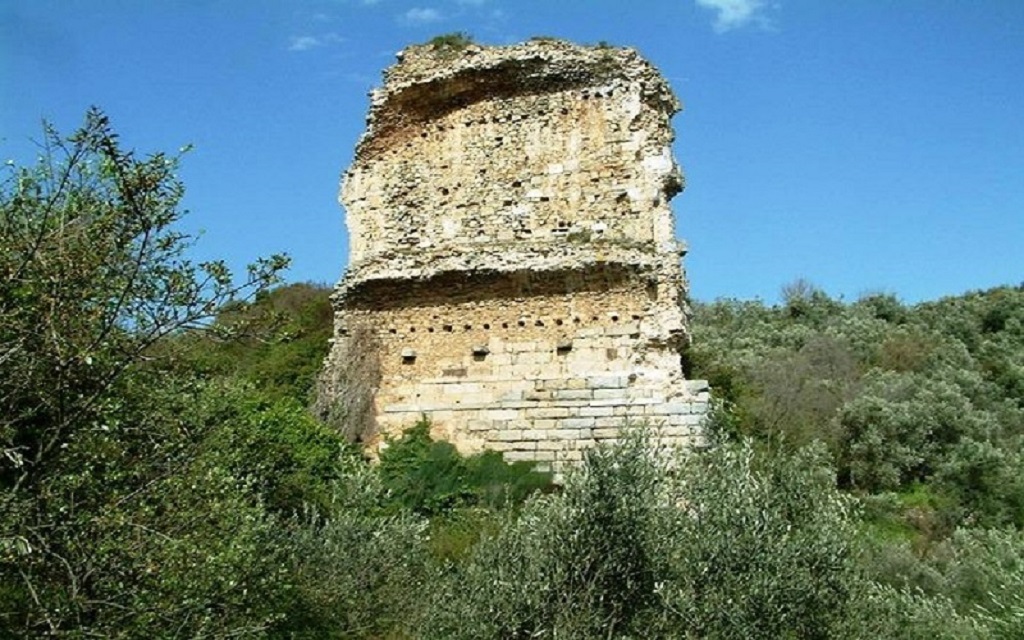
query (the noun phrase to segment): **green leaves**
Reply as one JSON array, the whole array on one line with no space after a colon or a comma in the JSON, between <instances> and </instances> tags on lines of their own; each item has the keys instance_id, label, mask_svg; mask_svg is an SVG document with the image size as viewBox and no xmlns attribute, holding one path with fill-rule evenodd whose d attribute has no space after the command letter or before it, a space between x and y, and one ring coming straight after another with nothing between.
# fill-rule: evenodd
<instances>
[{"instance_id":1,"label":"green leaves","mask_svg":"<svg viewBox=\"0 0 1024 640\"><path fill-rule=\"evenodd\" d=\"M871 294L850 305L834 301L808 283L799 282L787 288L784 306L768 307L756 302L719 301L709 305L695 305L694 344L688 355L692 377L708 376L717 395L730 401L729 429L765 440L779 439L792 446L820 440L829 446L841 485L859 491L906 491L917 483L936 483L933 489L944 493L942 521L993 524L1016 522L1017 484L993 480L1006 474L993 468L1019 459L1024 441L1024 369L1017 363L1024 362L1024 288L1003 287L909 307L890 295ZM978 447L1001 452L980 457ZM949 532L946 526L933 533Z\"/></svg>"},{"instance_id":2,"label":"green leaves","mask_svg":"<svg viewBox=\"0 0 1024 640\"><path fill-rule=\"evenodd\" d=\"M333 311L329 300L330 290L324 286L304 283L278 287L263 292L250 302L237 301L216 308L216 320L211 324L175 337L173 345L189 366L212 376L240 378L274 399L288 398L306 405L311 401L314 385L328 348L332 331ZM274 267L272 259L266 266Z\"/></svg>"},{"instance_id":3,"label":"green leaves","mask_svg":"<svg viewBox=\"0 0 1024 640\"><path fill-rule=\"evenodd\" d=\"M40 160L34 168L9 167L0 188L0 475L0 584L0 629L17 629L19 635L93 634L108 637L138 636L156 629L178 628L185 635L264 629L276 617L274 588L245 576L262 566L273 576L275 523L245 473L236 478L224 465L210 465L200 479L197 445L209 429L188 404L195 391L191 377L170 375L165 339L189 327L202 326L228 301L252 296L276 281L287 260L278 256L257 262L238 283L221 262L195 266L187 257L193 239L176 230L184 188L176 176L178 158L158 153L143 158L123 149L105 114L92 108L80 130L65 140L47 125ZM300 422L288 414L280 422Z\"/></svg>"},{"instance_id":4,"label":"green leaves","mask_svg":"<svg viewBox=\"0 0 1024 640\"><path fill-rule=\"evenodd\" d=\"M685 507L674 514L672 527L676 541L669 551L672 578L661 590L667 606L695 637L737 638L754 637L835 637L843 627L864 586L857 578L854 561L853 526L854 502L836 490L823 448L801 449L791 455L779 450L757 450L750 442L741 442L682 459L675 496Z\"/></svg>"},{"instance_id":5,"label":"green leaves","mask_svg":"<svg viewBox=\"0 0 1024 640\"><path fill-rule=\"evenodd\" d=\"M463 563L455 567L427 611L427 636L448 638L577 637L825 638L842 636L865 596L869 585L858 577L855 564L852 501L835 490L822 450L803 450L791 456L775 451L758 451L749 443L726 445L703 454L657 450L639 430L616 447L593 450L582 469L570 476L561 494L534 497L518 515L510 514L498 532L483 539Z\"/></svg>"},{"instance_id":6,"label":"green leaves","mask_svg":"<svg viewBox=\"0 0 1024 640\"><path fill-rule=\"evenodd\" d=\"M498 508L520 503L532 493L550 487L551 475L534 471L532 465L524 463L507 464L496 452L486 452L467 457L462 457L450 443L434 441L429 435L430 423L425 418L405 432L402 437L390 442L380 455L380 473L383 482L395 504L426 516L447 515L458 507L479 506Z\"/></svg>"},{"instance_id":7,"label":"green leaves","mask_svg":"<svg viewBox=\"0 0 1024 640\"><path fill-rule=\"evenodd\" d=\"M96 411L117 381L143 362L158 341L184 328L203 325L227 301L252 295L275 281L288 260L280 256L255 262L244 281L237 284L223 263L213 262L195 266L185 257L192 239L173 228L182 215L178 207L185 189L175 174L179 160L159 153L140 159L134 152L123 150L104 113L91 109L82 128L66 140L47 127L44 156L36 168L13 169L0 194L0 233L5 249L0 255L0 355L4 369L0 381L0 398L7 409L0 420L0 446L18 451L28 463L20 473L43 473L46 461L83 425L97 418Z\"/></svg>"}]
</instances>

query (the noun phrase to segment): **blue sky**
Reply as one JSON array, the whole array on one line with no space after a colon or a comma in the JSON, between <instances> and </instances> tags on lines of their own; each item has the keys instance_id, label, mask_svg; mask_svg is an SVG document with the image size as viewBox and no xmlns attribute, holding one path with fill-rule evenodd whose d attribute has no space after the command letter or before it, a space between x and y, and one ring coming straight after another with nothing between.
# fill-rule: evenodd
<instances>
[{"instance_id":1,"label":"blue sky","mask_svg":"<svg viewBox=\"0 0 1024 640\"><path fill-rule=\"evenodd\" d=\"M0 156L31 161L43 117L70 133L91 104L105 109L126 144L144 152L196 145L184 162L188 230L204 230L197 257L224 257L237 269L256 256L285 251L294 257L289 279L335 282L348 258L342 211L336 203L338 176L349 163L368 108L367 93L403 46L451 31L466 31L485 44L506 44L539 35L634 46L659 67L687 107L676 119L676 154L687 176L687 190L673 201L679 234L691 245L686 262L693 296L777 299L780 286L802 277L845 299L884 290L911 302L1024 280L1024 2L927 0L824 2L817 0L204 0L172 2L125 0L0 0Z\"/></svg>"}]
</instances>

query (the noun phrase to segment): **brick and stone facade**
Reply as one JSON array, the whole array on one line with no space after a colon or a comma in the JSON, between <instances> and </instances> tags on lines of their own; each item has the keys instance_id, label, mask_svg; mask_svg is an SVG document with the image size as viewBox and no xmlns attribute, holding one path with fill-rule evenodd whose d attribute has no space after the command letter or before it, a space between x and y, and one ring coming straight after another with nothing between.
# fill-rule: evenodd
<instances>
[{"instance_id":1,"label":"brick and stone facade","mask_svg":"<svg viewBox=\"0 0 1024 640\"><path fill-rule=\"evenodd\" d=\"M579 458L584 447L615 437L627 423L657 426L661 438L677 445L696 442L708 399L707 384L683 378L679 353L688 341L681 242L676 239L669 201L683 186L682 176L672 157L670 117L681 107L658 71L631 49L584 47L558 41L533 41L508 47L435 48L429 45L406 48L385 75L384 85L373 92L367 130L343 179L341 200L347 212L352 261L335 294L335 339L326 364L324 393L344 399L344 409L366 426L361 436L372 447L382 434L398 434L426 413L436 433L467 453L485 448L503 451L507 460L535 460L556 469Z\"/></svg>"}]
</instances>

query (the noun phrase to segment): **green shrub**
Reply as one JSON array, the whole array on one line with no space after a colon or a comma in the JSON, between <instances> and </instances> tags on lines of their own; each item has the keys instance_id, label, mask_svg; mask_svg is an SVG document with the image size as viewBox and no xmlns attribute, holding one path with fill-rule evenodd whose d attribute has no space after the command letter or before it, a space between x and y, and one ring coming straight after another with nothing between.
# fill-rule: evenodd
<instances>
[{"instance_id":1,"label":"green shrub","mask_svg":"<svg viewBox=\"0 0 1024 640\"><path fill-rule=\"evenodd\" d=\"M460 51L475 43L471 35L462 31L458 31L436 36L429 40L427 44L434 50L443 53L454 53Z\"/></svg>"},{"instance_id":2,"label":"green shrub","mask_svg":"<svg viewBox=\"0 0 1024 640\"><path fill-rule=\"evenodd\" d=\"M520 502L533 492L552 486L550 474L534 471L532 464L524 462L506 463L498 452L486 452L463 458L451 443L435 441L429 436L430 422L424 417L398 439L389 442L381 454L379 471L390 496L395 503L422 515L440 515L461 507L472 506L498 507Z\"/></svg>"},{"instance_id":3,"label":"green shrub","mask_svg":"<svg viewBox=\"0 0 1024 640\"><path fill-rule=\"evenodd\" d=\"M886 620L891 633L885 637L906 638L989 638L1008 639L1024 637L1024 534L1015 530L974 530L958 530L952 537L919 553L912 552L906 545L876 545L868 549L864 565L876 585L869 609L876 620ZM868 629L869 622L859 622Z\"/></svg>"},{"instance_id":4,"label":"green shrub","mask_svg":"<svg viewBox=\"0 0 1024 640\"><path fill-rule=\"evenodd\" d=\"M279 521L248 482L221 466L201 464L200 444L211 432L197 380L172 368L165 338L208 323L221 305L249 297L273 283L288 260L281 256L255 262L239 283L221 261L191 262L192 239L180 231L182 185L177 176L179 158L157 153L147 156L123 149L105 114L92 108L78 133L63 139L48 126L37 167L6 167L0 190L0 352L0 580L0 636L7 637L214 637L260 634L278 619L290 590L281 554Z\"/></svg>"},{"instance_id":5,"label":"green shrub","mask_svg":"<svg viewBox=\"0 0 1024 640\"><path fill-rule=\"evenodd\" d=\"M651 552L658 533L652 512L660 508L658 479L660 467L647 443L638 435L615 449L590 450L583 468L569 476L562 493L534 496L519 513L507 512L501 527L492 535L484 538L465 561L453 569L436 593L425 624L427 637L464 638L593 637L615 637L637 621L653 600L659 561Z\"/></svg>"},{"instance_id":6,"label":"green shrub","mask_svg":"<svg viewBox=\"0 0 1024 640\"><path fill-rule=\"evenodd\" d=\"M844 629L839 637L855 640L866 638L885 638L889 640L993 640L1001 636L994 635L986 624L975 617L959 613L949 599L941 596L927 596L919 591L897 589L875 585L870 585L864 600L850 610Z\"/></svg>"},{"instance_id":7,"label":"green shrub","mask_svg":"<svg viewBox=\"0 0 1024 640\"><path fill-rule=\"evenodd\" d=\"M948 554L938 554L932 563L942 574L944 581L942 593L954 603L959 613L966 615L974 615L988 626L996 638L1024 638L1024 533L1018 530L960 530L950 540Z\"/></svg>"},{"instance_id":8,"label":"green shrub","mask_svg":"<svg viewBox=\"0 0 1024 640\"><path fill-rule=\"evenodd\" d=\"M347 457L342 461L338 479L332 487L329 509L322 513L309 513L294 528L288 544L288 565L293 568L289 578L295 585L296 596L281 622L275 628L277 638L358 638L415 637L413 622L425 602L432 575L427 552L427 522L407 512L384 514L379 506L386 500L386 491L378 473L364 461L355 457Z\"/></svg>"},{"instance_id":9,"label":"green shrub","mask_svg":"<svg viewBox=\"0 0 1024 640\"><path fill-rule=\"evenodd\" d=\"M934 482L936 489L955 502L958 512L956 516L957 521L983 527L996 527L1013 526L1024 530L1024 475L1021 471L1024 467L1024 438L1002 442L999 447L988 441L965 440L956 445L938 468Z\"/></svg>"},{"instance_id":10,"label":"green shrub","mask_svg":"<svg viewBox=\"0 0 1024 640\"><path fill-rule=\"evenodd\" d=\"M749 443L741 442L682 459L675 491L682 508L674 512L669 560L672 571L660 590L666 609L672 613L669 626L697 637L722 638L824 638L838 636L851 610L863 596L863 586L855 571L852 521L853 503L834 488L833 473L821 448L803 449L792 455L770 450L759 452Z\"/></svg>"},{"instance_id":11,"label":"green shrub","mask_svg":"<svg viewBox=\"0 0 1024 640\"><path fill-rule=\"evenodd\" d=\"M206 436L199 444L201 453L197 463L225 470L257 492L269 510L286 515L300 513L308 506L326 508L332 481L337 477L339 460L348 445L336 434L314 419L306 409L293 399L270 401L250 385L228 381L211 383L199 401L207 403Z\"/></svg>"},{"instance_id":12,"label":"green shrub","mask_svg":"<svg viewBox=\"0 0 1024 640\"><path fill-rule=\"evenodd\" d=\"M455 509L441 517L432 518L430 522L429 539L427 545L431 556L442 564L450 562L460 562L468 556L482 538L496 534L504 522L504 515L502 511L486 508L470 508Z\"/></svg>"},{"instance_id":13,"label":"green shrub","mask_svg":"<svg viewBox=\"0 0 1024 640\"><path fill-rule=\"evenodd\" d=\"M881 372L876 370L863 377L861 394L845 404L838 413L837 420L839 431L838 455L843 481L852 486L872 491L891 490L915 482L928 480L964 435L982 431L986 416L972 410L970 400L955 382L912 373Z\"/></svg>"},{"instance_id":14,"label":"green shrub","mask_svg":"<svg viewBox=\"0 0 1024 640\"><path fill-rule=\"evenodd\" d=\"M436 442L429 436L430 422L424 418L396 440L389 441L381 453L379 472L391 499L402 507L424 515L437 514L465 504L473 498L466 480L465 462L452 444L445 442Z\"/></svg>"},{"instance_id":15,"label":"green shrub","mask_svg":"<svg viewBox=\"0 0 1024 640\"><path fill-rule=\"evenodd\" d=\"M214 325L177 337L174 345L186 355L184 366L217 378L239 378L253 385L266 397L275 400L288 398L304 405L311 402L315 382L327 352L333 328L333 314L329 287L305 283L277 287L261 294L251 303L235 303L220 311Z\"/></svg>"},{"instance_id":16,"label":"green shrub","mask_svg":"<svg viewBox=\"0 0 1024 640\"><path fill-rule=\"evenodd\" d=\"M799 638L858 637L849 626L871 602L869 586L856 572L851 501L836 491L822 450L803 450L791 457L775 451L757 452L748 442L725 445L706 453L680 456L652 446L639 432L615 447L592 450L581 469L570 474L562 494L533 497L518 514L509 513L501 529L483 539L463 563L456 565L437 593L425 624L428 636L452 638L603 637Z\"/></svg>"}]
</instances>

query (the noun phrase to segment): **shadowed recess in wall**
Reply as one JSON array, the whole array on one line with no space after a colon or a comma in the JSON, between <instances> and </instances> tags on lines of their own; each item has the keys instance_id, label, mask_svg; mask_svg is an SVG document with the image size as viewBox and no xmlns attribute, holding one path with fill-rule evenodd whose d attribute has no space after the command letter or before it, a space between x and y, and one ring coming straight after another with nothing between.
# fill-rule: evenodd
<instances>
[{"instance_id":1,"label":"shadowed recess in wall","mask_svg":"<svg viewBox=\"0 0 1024 640\"><path fill-rule=\"evenodd\" d=\"M427 306L443 303L479 302L540 296L574 295L586 291L600 292L617 289L633 282L634 270L625 264L605 264L583 270L567 269L540 273L527 269L505 272L485 271L469 273L455 271L439 274L427 280L379 280L364 282L346 293L346 308L387 310L408 306L411 301ZM656 296L656 287L651 294Z\"/></svg>"}]
</instances>

